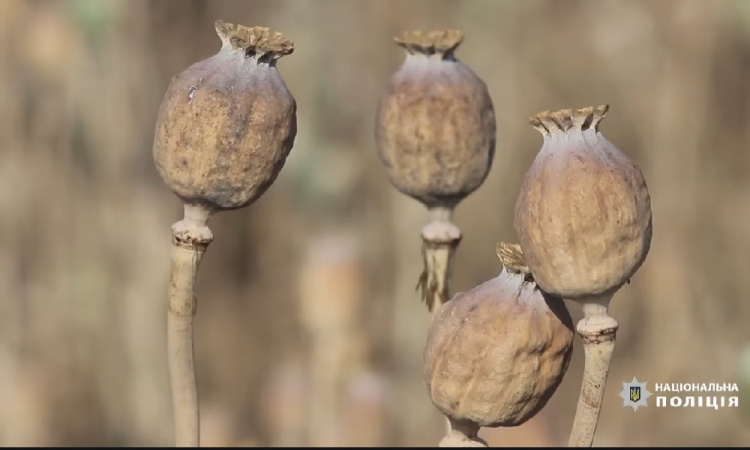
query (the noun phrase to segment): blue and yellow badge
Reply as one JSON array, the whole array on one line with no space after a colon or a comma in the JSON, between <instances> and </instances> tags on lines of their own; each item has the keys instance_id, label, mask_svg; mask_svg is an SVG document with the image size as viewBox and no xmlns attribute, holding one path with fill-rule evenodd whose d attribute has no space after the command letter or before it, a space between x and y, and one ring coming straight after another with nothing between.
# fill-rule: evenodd
<instances>
[{"instance_id":1,"label":"blue and yellow badge","mask_svg":"<svg viewBox=\"0 0 750 450\"><path fill-rule=\"evenodd\" d=\"M637 411L638 407L648 407L647 401L648 397L652 395L647 389L647 382L640 382L634 377L630 383L623 383L623 390L618 394L623 400L623 407L632 407L634 411Z\"/></svg>"},{"instance_id":2,"label":"blue and yellow badge","mask_svg":"<svg viewBox=\"0 0 750 450\"><path fill-rule=\"evenodd\" d=\"M630 389L630 400L634 402L638 402L640 400L641 394L641 387L639 386L631 386Z\"/></svg>"}]
</instances>

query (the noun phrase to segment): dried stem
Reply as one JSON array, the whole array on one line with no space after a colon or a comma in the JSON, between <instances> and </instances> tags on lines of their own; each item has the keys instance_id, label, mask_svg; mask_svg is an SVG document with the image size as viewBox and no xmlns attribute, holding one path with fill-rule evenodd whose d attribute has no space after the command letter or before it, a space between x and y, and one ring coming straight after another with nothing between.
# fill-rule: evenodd
<instances>
[{"instance_id":1,"label":"dried stem","mask_svg":"<svg viewBox=\"0 0 750 450\"><path fill-rule=\"evenodd\" d=\"M577 330L583 340L584 352L584 373L582 385L568 447L588 447L592 445L598 421L608 373L615 345L616 332L619 325L607 312L611 294L603 297L587 300L583 306L584 317L577 325Z\"/></svg>"},{"instance_id":2,"label":"dried stem","mask_svg":"<svg viewBox=\"0 0 750 450\"><path fill-rule=\"evenodd\" d=\"M444 207L434 207L429 209L431 220L423 229L422 234L423 244L422 249L424 268L416 288L421 289L422 297L433 317L439 308L451 298L451 281L453 257L456 249L461 239L461 231L452 221L453 209Z\"/></svg>"},{"instance_id":3,"label":"dried stem","mask_svg":"<svg viewBox=\"0 0 750 450\"><path fill-rule=\"evenodd\" d=\"M308 419L308 445L314 447L334 447L342 445L345 431L341 426L346 397L343 393L349 376L363 361L361 342L358 338L358 319L363 297L362 284L362 267L356 243L347 236L337 234L332 236L320 237L312 241L307 258L301 268L299 282L300 317L307 330L310 343L310 385Z\"/></svg>"},{"instance_id":4,"label":"dried stem","mask_svg":"<svg viewBox=\"0 0 750 450\"><path fill-rule=\"evenodd\" d=\"M193 317L196 312L197 305L194 293L194 285L199 263L205 251L213 238L212 233L206 225L210 212L203 207L186 204L184 218L172 226L172 261L169 293L168 332L168 349L169 371L172 394L176 447L199 447L199 420L197 390L194 363L193 338Z\"/></svg>"},{"instance_id":5,"label":"dried stem","mask_svg":"<svg viewBox=\"0 0 750 450\"><path fill-rule=\"evenodd\" d=\"M487 443L478 436L479 425L471 422L459 422L449 418L449 433L439 442L439 447L488 447Z\"/></svg>"},{"instance_id":6,"label":"dried stem","mask_svg":"<svg viewBox=\"0 0 750 450\"><path fill-rule=\"evenodd\" d=\"M434 318L439 308L451 298L452 274L453 255L461 239L461 230L452 222L454 209L445 207L434 207L429 209L431 220L422 230L422 237L423 241L422 252L424 268L417 285L422 290L422 298ZM446 417L445 425L447 434L444 440L449 438L453 434L450 419Z\"/></svg>"}]
</instances>

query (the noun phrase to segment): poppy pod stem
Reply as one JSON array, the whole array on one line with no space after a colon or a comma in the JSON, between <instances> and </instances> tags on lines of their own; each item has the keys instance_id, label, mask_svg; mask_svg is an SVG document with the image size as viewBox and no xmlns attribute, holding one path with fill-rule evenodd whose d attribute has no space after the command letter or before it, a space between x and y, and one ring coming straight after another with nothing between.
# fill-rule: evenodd
<instances>
[{"instance_id":1,"label":"poppy pod stem","mask_svg":"<svg viewBox=\"0 0 750 450\"><path fill-rule=\"evenodd\" d=\"M422 230L422 244L423 270L418 282L417 289L421 289L422 297L434 319L437 312L441 306L451 299L453 257L462 237L461 231L453 221L453 208L447 207L433 207L429 209L431 220ZM446 417L445 426L447 439L454 434L454 428Z\"/></svg>"},{"instance_id":2,"label":"poppy pod stem","mask_svg":"<svg viewBox=\"0 0 750 450\"><path fill-rule=\"evenodd\" d=\"M454 254L462 236L461 231L452 221L453 209L448 207L433 207L429 209L431 220L422 230L422 252L424 267L416 288L421 289L422 297L433 317L439 308L451 298L451 280Z\"/></svg>"},{"instance_id":3,"label":"poppy pod stem","mask_svg":"<svg viewBox=\"0 0 750 450\"><path fill-rule=\"evenodd\" d=\"M408 53L403 64L390 78L378 108L375 137L379 156L393 185L401 192L419 201L428 208L432 220L422 229L422 253L424 268L416 285L433 318L441 306L450 300L453 256L461 238L461 231L452 220L454 207L482 184L490 169L495 152L496 126L493 105L485 83L468 67L454 56L464 37L462 31L450 29L426 31L416 30L403 32L393 40Z\"/></svg>"},{"instance_id":4,"label":"poppy pod stem","mask_svg":"<svg viewBox=\"0 0 750 450\"><path fill-rule=\"evenodd\" d=\"M439 447L489 447L483 439L478 436L478 433L480 426L472 422L464 421L459 421L452 419L448 419L450 432L439 442Z\"/></svg>"},{"instance_id":5,"label":"poppy pod stem","mask_svg":"<svg viewBox=\"0 0 750 450\"><path fill-rule=\"evenodd\" d=\"M576 327L583 341L585 357L583 381L569 446L592 446L615 342L618 324L607 312L611 298L639 269L649 252L652 235L652 218L649 193L643 174L637 164L603 136L598 127L610 108L602 105L574 110L544 111L531 118L530 123L544 135L544 143L527 173L517 200L514 215L514 225L528 265L539 287L545 292L583 303L584 318Z\"/></svg>"},{"instance_id":6,"label":"poppy pod stem","mask_svg":"<svg viewBox=\"0 0 750 450\"><path fill-rule=\"evenodd\" d=\"M467 66L454 56L465 35L457 29L425 31L420 30L406 31L393 39L407 54L403 64L390 78L378 108L375 137L379 156L393 185L404 194L416 199L428 208L432 220L422 230L424 270L417 285L430 312L434 313L439 307L450 299L450 279L453 254L461 238L461 231L452 221L454 207L479 187L487 176L494 158L496 126L493 105L485 83Z\"/></svg>"},{"instance_id":7,"label":"poppy pod stem","mask_svg":"<svg viewBox=\"0 0 750 450\"><path fill-rule=\"evenodd\" d=\"M276 179L292 149L296 133L296 102L276 67L276 59L293 52L295 45L281 34L266 27L248 27L219 20L214 25L223 45L217 53L190 66L172 78L159 110L154 138L153 155L157 171L168 188L183 201L184 218L172 226L172 256L168 321L168 357L174 409L176 446L199 446L198 404L194 365L192 324L196 309L194 286L199 263L213 237L206 224L212 213L244 208L258 200Z\"/></svg>"},{"instance_id":8,"label":"poppy pod stem","mask_svg":"<svg viewBox=\"0 0 750 450\"><path fill-rule=\"evenodd\" d=\"M568 447L591 447L597 425L608 374L615 345L616 332L619 326L616 320L608 315L608 305L613 295L606 295L586 301L583 305L584 318L577 324L577 332L582 338L584 350L584 372L582 385Z\"/></svg>"},{"instance_id":9,"label":"poppy pod stem","mask_svg":"<svg viewBox=\"0 0 750 450\"><path fill-rule=\"evenodd\" d=\"M196 313L197 304L194 289L196 275L201 258L213 239L212 233L206 224L211 212L206 208L195 205L184 204L184 218L172 226L172 256L169 292L169 306L167 330L168 336L168 354L169 372L172 392L176 447L199 447L199 420L197 390L194 363L193 338L193 318Z\"/></svg>"}]
</instances>

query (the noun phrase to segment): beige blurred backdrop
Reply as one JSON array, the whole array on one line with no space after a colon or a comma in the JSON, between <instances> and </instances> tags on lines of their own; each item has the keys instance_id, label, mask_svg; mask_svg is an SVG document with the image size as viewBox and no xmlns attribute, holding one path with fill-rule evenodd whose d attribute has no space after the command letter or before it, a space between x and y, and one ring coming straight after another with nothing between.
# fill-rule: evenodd
<instances>
[{"instance_id":1,"label":"beige blurred backdrop","mask_svg":"<svg viewBox=\"0 0 750 450\"><path fill-rule=\"evenodd\" d=\"M487 182L457 208L456 222L465 233L455 261L454 290L463 291L498 274L501 268L494 250L497 241L515 241L511 215L520 184L543 140L526 119L540 110L611 104L602 132L642 166L652 194L654 233L650 255L636 276L616 296L610 310L621 326L595 445L747 445L750 441L750 377L747 373L750 307L750 2L697 0L627 1L553 1L279 0L273 1L113 0L42 1L1 0L0 15L0 445L173 445L165 334L171 224L181 217L180 201L160 183L151 155L156 113L171 76L220 49L214 20L269 26L295 41L295 52L277 65L298 103L298 136L280 177L261 200L247 209L219 214L209 222L216 236L202 263L197 285L196 352L204 445L437 445L445 425L429 399L421 376L421 357L430 318L414 289L421 268L420 231L428 216L422 205L396 192L387 179L374 149L374 117L379 96L405 56L391 38L404 29L456 27L467 35L456 55L486 81L495 105L498 130L496 157ZM573 361L555 396L538 416L521 427L480 431L492 446L566 445L582 375L582 349L577 338ZM739 383L740 408L657 408L652 396L648 408L626 409L617 394L631 378L653 383ZM575 321L581 317L580 306L568 304Z\"/></svg>"}]
</instances>

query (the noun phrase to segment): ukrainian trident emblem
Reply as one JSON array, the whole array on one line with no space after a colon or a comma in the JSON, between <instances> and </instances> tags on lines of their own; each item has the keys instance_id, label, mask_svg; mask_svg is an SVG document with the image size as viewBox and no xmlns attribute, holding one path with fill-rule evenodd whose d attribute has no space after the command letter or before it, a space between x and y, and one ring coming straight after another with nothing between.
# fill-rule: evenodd
<instances>
[{"instance_id":1,"label":"ukrainian trident emblem","mask_svg":"<svg viewBox=\"0 0 750 450\"><path fill-rule=\"evenodd\" d=\"M647 400L652 394L647 389L647 382L640 382L635 378L629 383L623 383L623 390L619 393L619 397L623 399L623 407L632 407L635 412L640 407L647 407Z\"/></svg>"},{"instance_id":2,"label":"ukrainian trident emblem","mask_svg":"<svg viewBox=\"0 0 750 450\"><path fill-rule=\"evenodd\" d=\"M641 390L640 386L630 386L630 400L634 402L638 402L641 396Z\"/></svg>"}]
</instances>

